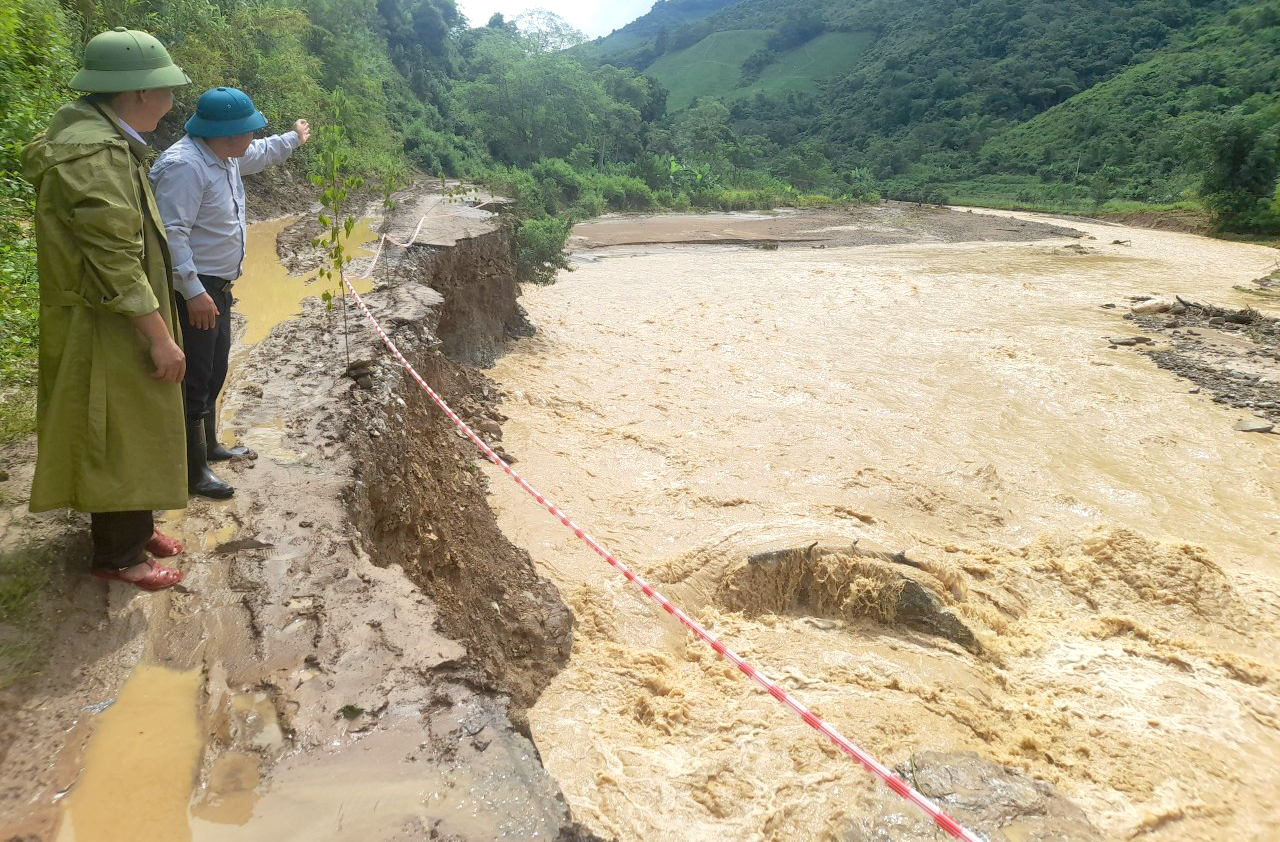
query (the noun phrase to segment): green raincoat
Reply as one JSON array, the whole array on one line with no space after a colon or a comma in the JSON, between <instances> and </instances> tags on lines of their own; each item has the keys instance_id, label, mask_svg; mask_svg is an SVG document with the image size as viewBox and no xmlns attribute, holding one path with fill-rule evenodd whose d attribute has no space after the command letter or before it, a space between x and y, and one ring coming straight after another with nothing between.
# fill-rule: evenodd
<instances>
[{"instance_id":1,"label":"green raincoat","mask_svg":"<svg viewBox=\"0 0 1280 842\"><path fill-rule=\"evenodd\" d=\"M80 100L59 108L48 127L23 152L24 175L37 189L35 221L41 305L37 410L38 456L30 503L33 512L69 507L90 513L184 508L188 502L182 385L154 380L149 342L130 320L157 310L179 343L168 245L143 162L149 148L126 135L114 122L115 116L108 107Z\"/></svg>"}]
</instances>

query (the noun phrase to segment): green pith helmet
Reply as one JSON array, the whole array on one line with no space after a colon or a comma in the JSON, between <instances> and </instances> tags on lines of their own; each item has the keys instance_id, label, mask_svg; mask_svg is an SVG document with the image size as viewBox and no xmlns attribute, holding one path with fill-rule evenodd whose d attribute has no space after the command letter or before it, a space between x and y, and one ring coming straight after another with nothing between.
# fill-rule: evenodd
<instances>
[{"instance_id":1,"label":"green pith helmet","mask_svg":"<svg viewBox=\"0 0 1280 842\"><path fill-rule=\"evenodd\" d=\"M117 93L129 91L174 87L190 84L191 80L183 70L174 64L168 51L159 40L145 32L118 27L111 31L102 33L89 40L85 48L83 66L68 84L71 89L88 93Z\"/></svg>"}]
</instances>

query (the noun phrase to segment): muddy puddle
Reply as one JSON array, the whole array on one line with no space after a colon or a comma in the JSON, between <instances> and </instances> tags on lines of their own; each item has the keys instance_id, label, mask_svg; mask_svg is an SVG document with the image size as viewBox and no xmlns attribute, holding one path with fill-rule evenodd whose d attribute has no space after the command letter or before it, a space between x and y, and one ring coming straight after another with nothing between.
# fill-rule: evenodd
<instances>
[{"instance_id":1,"label":"muddy puddle","mask_svg":"<svg viewBox=\"0 0 1280 842\"><path fill-rule=\"evenodd\" d=\"M245 326L239 342L246 347L256 344L276 326L301 312L301 303L305 297L320 296L325 292L340 296L339 282L317 279L315 273L290 274L278 257L276 243L280 233L297 221L298 217L285 217L250 226L244 261L244 277L233 287L236 299L236 310L244 317ZM357 259L373 254L366 246L377 240L378 235L371 229L372 219L364 218L356 223L348 242L352 256ZM367 292L372 282L365 279L352 281L359 293Z\"/></svg>"},{"instance_id":2,"label":"muddy puddle","mask_svg":"<svg viewBox=\"0 0 1280 842\"><path fill-rule=\"evenodd\" d=\"M202 748L202 729L198 726L196 697L201 681L200 669L181 672L143 663L136 668L112 705L96 718L94 734L83 759L83 772L65 800L63 820L57 838L58 842L133 842L140 839L191 840L186 813Z\"/></svg>"},{"instance_id":3,"label":"muddy puddle","mask_svg":"<svg viewBox=\"0 0 1280 842\"><path fill-rule=\"evenodd\" d=\"M1233 432L1239 412L1216 404L1143 356L1108 348L1130 295L1177 294L1230 307L1267 306L1233 288L1270 271L1274 250L1163 232L1071 223L1092 238L1002 243L930 243L747 251L671 247L622 257L602 248L551 287L528 287L522 300L539 335L515 344L492 372L504 392L504 445L523 475L618 555L853 740L893 767L921 750L974 751L1056 785L1109 839L1274 839L1280 771L1280 437ZM529 715L537 746L580 821L617 840L868 840L894 801L863 772L667 619L500 474L493 475L491 499L503 529L558 585L577 617L573 657ZM656 240L631 231L620 242Z\"/></svg>"}]
</instances>

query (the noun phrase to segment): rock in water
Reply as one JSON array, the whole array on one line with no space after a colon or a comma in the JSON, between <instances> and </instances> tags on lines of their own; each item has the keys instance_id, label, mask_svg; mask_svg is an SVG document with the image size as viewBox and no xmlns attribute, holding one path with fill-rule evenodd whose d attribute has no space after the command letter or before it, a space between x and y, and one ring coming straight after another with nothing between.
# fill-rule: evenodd
<instances>
[{"instance_id":1,"label":"rock in water","mask_svg":"<svg viewBox=\"0 0 1280 842\"><path fill-rule=\"evenodd\" d=\"M1130 308L1132 313L1142 315L1156 314L1168 312L1173 308L1174 302L1162 299L1152 299L1134 305Z\"/></svg>"},{"instance_id":2,"label":"rock in water","mask_svg":"<svg viewBox=\"0 0 1280 842\"><path fill-rule=\"evenodd\" d=\"M1274 431L1274 424L1266 421L1256 420L1242 420L1235 425L1234 430L1245 432L1270 433Z\"/></svg>"},{"instance_id":3,"label":"rock in water","mask_svg":"<svg viewBox=\"0 0 1280 842\"><path fill-rule=\"evenodd\" d=\"M1138 339L1131 337L1112 337L1108 340L1112 345L1125 346L1134 346L1138 344Z\"/></svg>"},{"instance_id":4,"label":"rock in water","mask_svg":"<svg viewBox=\"0 0 1280 842\"><path fill-rule=\"evenodd\" d=\"M718 603L748 613L770 612L803 614L811 618L842 620L866 618L950 640L976 655L984 655L984 648L976 633L936 589L940 586L920 563L904 555L862 548L855 540L851 547L821 546L816 542L808 546L780 549L750 554L747 565L720 584Z\"/></svg>"},{"instance_id":5,"label":"rock in water","mask_svg":"<svg viewBox=\"0 0 1280 842\"><path fill-rule=\"evenodd\" d=\"M992 842L1101 842L1102 835L1081 809L1064 797L1055 787L970 752L925 752L914 753L910 762L897 770L899 775L965 827ZM922 842L942 837L927 817L907 803L886 794L885 811L871 821L846 833L842 842Z\"/></svg>"},{"instance_id":6,"label":"rock in water","mask_svg":"<svg viewBox=\"0 0 1280 842\"><path fill-rule=\"evenodd\" d=\"M955 642L974 654L982 654L983 647L974 633L955 612L945 606L939 596L917 581L904 574L895 607L896 615L904 626Z\"/></svg>"}]
</instances>

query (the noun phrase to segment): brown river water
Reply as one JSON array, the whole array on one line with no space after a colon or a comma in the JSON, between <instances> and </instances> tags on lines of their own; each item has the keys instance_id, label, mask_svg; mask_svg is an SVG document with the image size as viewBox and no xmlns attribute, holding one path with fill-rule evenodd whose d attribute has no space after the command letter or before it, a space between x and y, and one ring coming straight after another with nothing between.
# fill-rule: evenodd
<instances>
[{"instance_id":1,"label":"brown river water","mask_svg":"<svg viewBox=\"0 0 1280 842\"><path fill-rule=\"evenodd\" d=\"M520 459L516 469L626 562L852 739L892 767L919 750L972 750L1054 783L1110 838L1274 840L1280 817L1280 437L1233 432L1241 412L1216 405L1130 349L1110 350L1102 339L1130 327L1119 318L1130 295L1170 293L1240 308L1258 301L1233 289L1274 265L1275 250L1172 233L1070 223L1098 238L1084 254L1062 249L1069 241L902 245L768 251L707 247L598 251L551 287L528 287L522 300L539 335L516 343L491 373L504 391L504 447ZM580 822L618 840L846 840L894 805L885 788L674 624L506 479L494 472L491 498L505 532L556 582L578 619L573 657L530 714L534 738ZM981 641L981 655L875 618L853 598L805 611L785 570L747 570L747 556L761 549L858 543L907 554L932 572ZM837 557L821 575L845 579Z\"/></svg>"}]
</instances>

